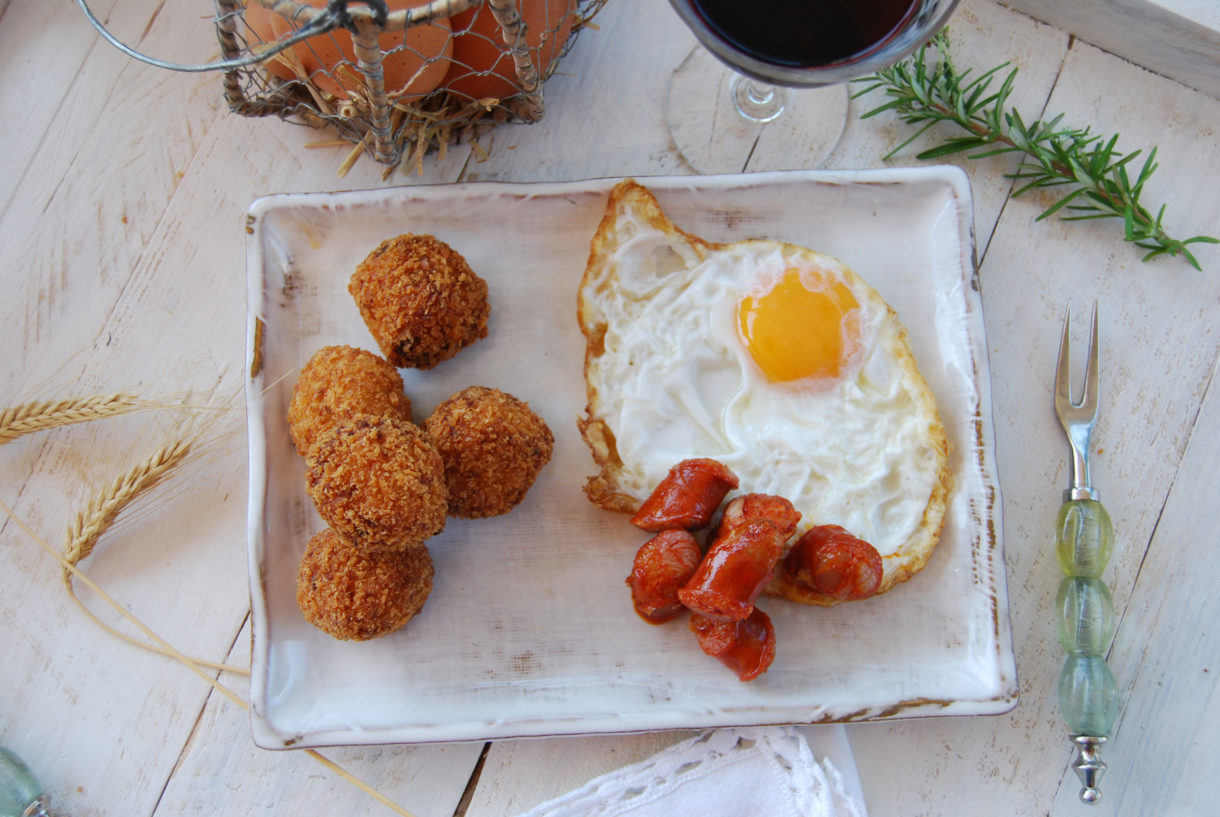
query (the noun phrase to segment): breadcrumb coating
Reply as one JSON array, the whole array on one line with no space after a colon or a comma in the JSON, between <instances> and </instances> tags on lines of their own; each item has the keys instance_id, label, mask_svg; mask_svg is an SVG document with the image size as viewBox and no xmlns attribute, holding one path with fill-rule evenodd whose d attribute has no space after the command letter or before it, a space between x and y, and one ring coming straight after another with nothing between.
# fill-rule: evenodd
<instances>
[{"instance_id":1,"label":"breadcrumb coating","mask_svg":"<svg viewBox=\"0 0 1220 817\"><path fill-rule=\"evenodd\" d=\"M444 463L445 478L449 496L449 514L456 517L481 518L505 514L520 503L553 453L553 435L546 423L523 401L500 390L474 385L458 393L439 405L425 421L425 430L436 446Z\"/></svg>"},{"instance_id":2,"label":"breadcrumb coating","mask_svg":"<svg viewBox=\"0 0 1220 817\"><path fill-rule=\"evenodd\" d=\"M397 367L431 368L455 355L463 348L486 336L490 309L487 283L471 269L463 256L447 244L431 235L404 234L384 241L360 263L351 278L349 287L366 325L388 361Z\"/></svg>"},{"instance_id":3,"label":"breadcrumb coating","mask_svg":"<svg viewBox=\"0 0 1220 817\"><path fill-rule=\"evenodd\" d=\"M399 630L423 608L432 588L434 569L430 554L423 545L399 551L368 551L351 545L342 540L334 530L327 528L312 538L300 563L297 582L297 602L307 621L337 639L361 641L380 637Z\"/></svg>"},{"instance_id":4,"label":"breadcrumb coating","mask_svg":"<svg viewBox=\"0 0 1220 817\"><path fill-rule=\"evenodd\" d=\"M304 455L320 435L337 424L361 414L389 417L407 422L411 421L411 401L404 391L403 380L397 369L381 357L369 351L345 345L335 345L320 348L300 371L288 412L289 431L297 451Z\"/></svg>"},{"instance_id":5,"label":"breadcrumb coating","mask_svg":"<svg viewBox=\"0 0 1220 817\"><path fill-rule=\"evenodd\" d=\"M444 529L447 507L444 468L439 453L421 429L407 422L361 414L353 420L342 423L320 436L306 457L308 491L321 517L345 540L366 550L400 549L415 546Z\"/></svg>"}]
</instances>

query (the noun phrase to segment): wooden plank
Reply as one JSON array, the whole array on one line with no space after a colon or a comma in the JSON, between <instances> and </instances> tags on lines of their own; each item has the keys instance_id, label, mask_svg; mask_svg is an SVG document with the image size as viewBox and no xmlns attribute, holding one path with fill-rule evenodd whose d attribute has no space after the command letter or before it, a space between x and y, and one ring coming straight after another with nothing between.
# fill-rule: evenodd
<instances>
[{"instance_id":1,"label":"wooden plank","mask_svg":"<svg viewBox=\"0 0 1220 817\"><path fill-rule=\"evenodd\" d=\"M1062 4L1053 0L1005 0L1007 5L1045 21L1139 65L1220 99L1220 62L1216 59L1220 46L1220 23L1214 3L1204 0L1088 0Z\"/></svg>"},{"instance_id":2,"label":"wooden plank","mask_svg":"<svg viewBox=\"0 0 1220 817\"><path fill-rule=\"evenodd\" d=\"M5 11L0 21L0 69L8 80L0 93L0 143L4 144L6 161L0 165L0 189L19 191L20 195L5 199L5 209L17 202L27 207L42 207L46 199L27 187L29 175L53 184L72 172L74 161L87 158L89 149L114 151L116 139L155 133L167 148L191 146L191 139L176 139L178 129L199 130L209 111L191 94L203 78L171 73L137 63L103 41L74 3L23 3ZM130 43L187 61L205 62L217 50L214 28L205 16L190 14L158 14L163 4L152 0L101 0L91 5L114 33ZM101 144L97 134L107 132L107 121L123 125L111 139ZM140 174L156 175L159 163L146 161L139 165ZM220 81L212 74L206 80L210 86Z\"/></svg>"},{"instance_id":3,"label":"wooden plank","mask_svg":"<svg viewBox=\"0 0 1220 817\"><path fill-rule=\"evenodd\" d=\"M1114 314L1104 347L1112 361L1103 393L1103 421L1098 440L1102 496L1114 519L1116 538L1115 560L1106 578L1123 613L1110 658L1125 703L1113 740L1102 755L1112 767L1102 782L1107 811L1114 814L1199 813L1206 810L1202 783L1212 766L1204 758L1220 753L1220 737L1206 727L1215 722L1214 668L1220 653L1200 623L1218 620L1217 600L1199 566L1215 546L1197 533L1211 529L1215 515L1213 473L1220 427L1214 383L1220 344L1214 309L1220 298L1220 251L1213 245L1198 245L1202 274L1175 260L1142 265L1130 247L1118 247L1103 266L1071 275L1083 284L1090 273L1115 277L1103 307ZM1211 182L1220 172L1220 157L1206 148L1220 119L1220 102L1161 81L1153 97L1109 95L1097 103L1099 117L1119 124L1126 149L1156 144L1161 168L1146 189L1147 203L1167 202L1166 224L1179 238L1201 232L1220 237L1220 219ZM1152 76L1134 65L1105 69L1110 87L1137 88ZM1072 810L1079 786L1075 774L1067 770L1054 805L1056 813ZM1078 49L1080 74L1101 73L1105 59L1091 49ZM1060 104L1069 109L1098 98L1084 89L1065 95ZM1084 302L1089 292L1082 286L1075 301Z\"/></svg>"},{"instance_id":4,"label":"wooden plank","mask_svg":"<svg viewBox=\"0 0 1220 817\"><path fill-rule=\"evenodd\" d=\"M1142 265L1138 251L1122 242L1118 223L1030 223L1049 200L1009 201L981 269L993 382L1011 613L1023 700L1011 715L997 718L854 727L851 734L871 815L945 813L957 803L984 802L999 814L1041 814L1060 787L1075 789L1067 777L1071 753L1053 689L1063 657L1049 613L1060 577L1050 541L1054 515L1067 482L1067 448L1051 408L1051 382L1065 303L1076 305L1075 343L1082 349L1089 303L1100 300L1102 344L1102 411L1095 441L1094 480L1111 513L1121 542L1106 577L1121 610L1132 591L1181 457L1220 346L1212 313L1220 290L1214 271L1220 260L1212 247L1199 255L1211 272L1197 273L1178 259ZM1162 167L1146 192L1150 201L1171 200L1170 224L1188 220L1190 230L1220 234L1209 181L1216 176L1216 158L1191 149L1220 118L1220 111L1202 96L1079 42L1070 53L1047 110L1106 134L1120 126L1128 149L1158 141ZM1126 681L1137 668L1123 665L1120 677L1129 706L1152 707L1153 689ZM1075 806L1060 794L1054 813L1068 813ZM1130 621L1133 639L1147 639L1143 625ZM1183 608L1177 627L1188 627L1194 613ZM1117 745L1110 752L1142 751Z\"/></svg>"},{"instance_id":5,"label":"wooden plank","mask_svg":"<svg viewBox=\"0 0 1220 817\"><path fill-rule=\"evenodd\" d=\"M317 812L322 803L328 813L359 814L392 814L392 810L303 751L263 751L252 745L247 711L214 692L210 699L157 805L156 815L201 814L241 814L294 815ZM339 748L320 750L322 756L416 817L452 817L483 748L481 743ZM251 633L248 620L227 660L232 666L249 667ZM220 680L249 701L248 677L226 672Z\"/></svg>"},{"instance_id":6,"label":"wooden plank","mask_svg":"<svg viewBox=\"0 0 1220 817\"><path fill-rule=\"evenodd\" d=\"M7 567L3 579L10 662L4 667L2 684L8 700L3 726L64 811L84 813L91 802L127 802L135 813L149 813L203 702L203 689L171 661L125 644L106 634L74 608L61 588L57 566L10 523L3 530ZM218 527L239 528L245 515L239 495L230 495L228 486L240 471L240 455L234 463L223 456L185 469L177 482L135 504L81 567L124 606L184 652L216 656L216 646L228 645L244 617L240 539L216 535ZM18 511L57 550L70 516L102 482L84 477L133 461L131 452L148 453L157 420L106 421L109 434L82 427L49 436L45 445L63 452L62 458L40 457L22 492L10 481L28 473L18 469L4 481L5 498L35 494L60 500L18 504ZM115 612L78 585L78 594L101 619L123 631L140 635ZM25 443L15 443L16 451L3 453L7 465L24 465ZM30 683L31 671L42 681Z\"/></svg>"},{"instance_id":7,"label":"wooden plank","mask_svg":"<svg viewBox=\"0 0 1220 817\"><path fill-rule=\"evenodd\" d=\"M39 151L3 168L27 167L9 201L15 203L0 221L0 233L14 270L35 270L35 275L13 275L12 301L29 305L13 314L12 338L31 369L56 370L58 380L70 382L80 375L83 359L70 371L59 368L79 351L80 336L59 331L69 319L90 338L102 337L102 327L128 275L152 240L164 211L206 134L215 126L226 127L216 143L219 179L232 184L233 206L244 209L253 197L273 192L336 189L456 179L466 159L466 146L452 148L445 162L429 161L429 176L399 170L383 181L385 168L363 157L345 179L336 173L349 148L312 150L304 146L334 134L269 118L247 120L225 111L218 74L178 74L137 63L102 41L74 7L75 17L49 28L9 13L0 32L15 35L18 23L40 33L37 40L24 32L21 37L42 49L54 49L60 28L73 32L79 42L62 46L90 54L89 61L65 90L54 120L42 129L50 135L30 147ZM156 14L148 7L144 16L115 14L113 33L156 53L201 62L215 57L215 36L208 21L189 14ZM20 368L0 374L7 392L23 396L38 380ZM251 138L273 136L265 151L247 155ZM13 84L0 99L28 105L28 98ZM151 25L142 38L130 31L138 25ZM286 162L278 176L274 172L281 151Z\"/></svg>"},{"instance_id":8,"label":"wooden plank","mask_svg":"<svg viewBox=\"0 0 1220 817\"><path fill-rule=\"evenodd\" d=\"M69 4L20 4L6 10L0 25L13 74L30 81L8 83L0 94L5 115L8 192L0 232L6 249L4 342L18 362L3 373L5 401L72 396L102 387L135 389L151 397L165 394L164 383L140 382L138 354L103 374L89 367L88 349L96 336L105 347L104 321L215 110L191 92L200 84L135 64L98 39L76 7ZM6 691L5 733L41 776L58 803L82 813L90 802L127 802L135 812L150 812L162 781L152 784L157 758L165 756L164 735L187 735L203 698L174 689L183 676L163 659L112 640L76 610L61 589L58 567L6 518L1 524L8 567L0 580L11 649L0 683ZM223 459L240 452L221 438L210 459L199 460L189 474L208 481L193 494L203 504L192 511L182 506L183 484L136 504L84 566L122 601L133 580L151 583L155 601L130 603L137 614L165 624L169 611L181 610L184 633L168 624L163 633L186 649L196 648L189 622L202 619L233 633L243 617L240 607L218 614L202 596L180 606L180 588L189 584L193 554L183 551L179 525L194 525L206 535L209 522L239 524L244 512L222 483L239 471ZM57 550L71 517L94 492L156 446L174 421L146 415L41 434L4 447L3 496ZM199 23L190 16L155 15L153 2L131 2L109 17L120 28L138 27L183 55L194 55ZM117 615L83 590L84 600L110 623L120 623ZM156 508L182 518L147 525ZM164 122L156 135L131 123ZM148 535L143 547L130 545L133 531ZM31 670L49 682L29 683ZM113 748L128 743L127 755Z\"/></svg>"},{"instance_id":9,"label":"wooden plank","mask_svg":"<svg viewBox=\"0 0 1220 817\"><path fill-rule=\"evenodd\" d=\"M14 162L3 164L4 173L23 172L10 177L12 194L0 223L0 238L8 252L12 303L27 305L13 312L10 337L25 366L8 369L0 377L6 393L20 396L50 369L69 383L84 368L83 358L69 371L59 369L80 347L81 335L62 331L68 324L95 338L130 270L137 262L194 151L220 107L217 77L175 74L136 63L100 40L75 6L53 4L77 12L73 18L44 27L16 14L26 9L53 7L48 4L23 4L4 17L4 37L17 36L27 57L29 51L79 53L86 57L78 74L63 80L62 99L55 96L62 78L39 75L39 84L46 82L53 119L31 123L12 144ZM147 37L183 55L199 54L200 23L190 15L154 14L155 3L145 2L142 16L135 2L127 14L116 13L118 30L151 24ZM2 93L0 107L30 104L24 88L8 83ZM16 25L30 26L17 33Z\"/></svg>"},{"instance_id":10,"label":"wooden plank","mask_svg":"<svg viewBox=\"0 0 1220 817\"><path fill-rule=\"evenodd\" d=\"M0 6L0 69L8 81L0 92L0 144L4 144L6 160L0 167L0 189L13 190L33 158L70 88L77 80L79 70L96 44L96 36L79 9L73 4L24 3L10 9L7 2ZM114 2L96 3L98 13L107 14ZM39 94L38 104L32 104L30 91L37 87ZM3 207L7 208L13 200L6 198Z\"/></svg>"},{"instance_id":11,"label":"wooden plank","mask_svg":"<svg viewBox=\"0 0 1220 817\"><path fill-rule=\"evenodd\" d=\"M1200 474L1215 456L1216 411L1203 393L1216 367L1216 249L1204 248L1202 276L1173 260L1143 266L1111 225L1032 224L1043 202L1004 202L1005 185L982 166L973 169L981 231L998 222L981 270L996 382L1010 587L1024 701L1010 716L853 726L850 730L871 814L938 814L979 802L1005 814L1068 813L1076 788L1051 689L1061 656L1045 611L1058 579L1044 539L1065 478L1064 451L1047 401L1062 302L1103 299L1105 401L1096 476L1123 540L1108 577L1120 607L1130 601L1112 656L1125 701L1101 814L1144 803L1164 813L1199 811L1215 740L1199 727L1215 715L1208 653L1189 654L1199 615L1171 601L1183 540L1207 526L1205 497L1182 480L1163 503L1175 473ZM59 394L65 385L132 389L161 398L189 389L236 399L244 360L244 209L263 193L479 179L515 180L681 172L664 127L656 77L671 70L693 42L666 10L624 0L610 4L548 89L549 116L540 125L497 130L490 161L470 164L462 148L416 174L392 174L363 158L345 179L334 175L344 149L306 150L319 134L297 125L225 115L212 78L186 78L135 66L101 43L88 53L82 72L34 82L64 101L46 114L44 130L63 137L22 143L35 169L21 174L0 228L10 260L2 273L9 299L0 331L17 362L2 374L6 395ZM310 813L333 803L369 814L385 811L302 756L252 750L244 714L178 665L113 641L84 619L58 590L58 570L10 523L0 522L0 548L9 567L0 578L0 615L10 624L9 658L0 674L10 704L0 718L6 743L26 756L65 813L85 813L120 802L136 813L250 812ZM192 469L132 513L85 566L126 605L182 648L214 657L245 654L244 472L241 417L233 414ZM1049 110L1104 129L1118 122L1130 147L1160 141L1162 168L1147 196L1170 200L1170 226L1220 234L1208 184L1217 176L1214 156L1191 146L1210 145L1220 113L1198 95L1095 50L1073 47ZM51 432L0 448L0 494L56 546L69 516L105 478L174 430L172 415L163 412ZM671 734L498 743L493 747L469 813L511 814L681 739ZM334 757L417 814L447 813L477 752L468 746L341 750ZM963 44L984 64L1000 54L1015 55L1033 102L1057 73L1066 37L1022 20L1016 34L989 2L968 0L954 17L978 19ZM872 164L874 123L857 123L834 167ZM166 111L179 113L166 133L133 132L129 124ZM28 4L9 4L0 18L0 40L15 32ZM48 29L19 27L37 43L51 43L70 14ZM154 26L170 25L188 49L184 16L161 14ZM606 94L605 65L622 66L623 81ZM1173 767L1180 742L1193 743L1196 754ZM1206 709L1178 708L1183 696L1207 699ZM3 119L5 147L24 138ZM89 605L111 622L119 617L92 599ZM0 91L0 107L15 104L15 91ZM1189 677L1162 686L1178 665ZM1207 593L1188 583L1192 601Z\"/></svg>"},{"instance_id":12,"label":"wooden plank","mask_svg":"<svg viewBox=\"0 0 1220 817\"><path fill-rule=\"evenodd\" d=\"M1220 601L1208 572L1197 568L1215 559L1215 538L1198 533L1214 529L1216 488L1214 478L1178 477L1156 521L1108 659L1126 700L1112 740L1101 753L1109 768L1102 778L1103 799L1112 814L1199 814L1211 797L1211 788L1220 741L1213 728L1220 718L1220 696L1215 695L1215 669L1220 666L1220 642L1214 635L1215 622L1220 621ZM1220 459L1220 402L1215 369L1206 377L1207 392L1187 443L1179 474L1208 476ZM1067 773L1056 799L1056 810L1068 814L1080 786L1074 774ZM1120 535L1118 547L1134 545L1129 537Z\"/></svg>"}]
</instances>

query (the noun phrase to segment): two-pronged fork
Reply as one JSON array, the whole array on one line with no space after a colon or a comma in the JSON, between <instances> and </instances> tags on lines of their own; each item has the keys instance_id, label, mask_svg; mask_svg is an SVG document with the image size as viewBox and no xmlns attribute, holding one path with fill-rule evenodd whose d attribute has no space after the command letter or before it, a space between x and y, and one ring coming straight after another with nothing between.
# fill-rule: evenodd
<instances>
[{"instance_id":1,"label":"two-pronged fork","mask_svg":"<svg viewBox=\"0 0 1220 817\"><path fill-rule=\"evenodd\" d=\"M1091 484L1089 466L1090 437L1098 412L1098 350L1097 309L1094 303L1083 393L1079 401L1072 400L1069 345L1070 306L1065 317L1055 381L1054 401L1056 412L1070 442L1072 457L1072 479L1057 517L1056 552L1064 576L1058 592L1055 611L1060 642L1068 654L1058 680L1059 704L1079 754L1073 765L1083 785L1079 797L1088 804L1100 800L1099 779L1106 766L1100 757L1100 747L1106 740L1118 714L1119 699L1116 681L1104 658L1115 629L1115 614L1110 592L1100 579L1114 547L1111 521Z\"/></svg>"}]
</instances>

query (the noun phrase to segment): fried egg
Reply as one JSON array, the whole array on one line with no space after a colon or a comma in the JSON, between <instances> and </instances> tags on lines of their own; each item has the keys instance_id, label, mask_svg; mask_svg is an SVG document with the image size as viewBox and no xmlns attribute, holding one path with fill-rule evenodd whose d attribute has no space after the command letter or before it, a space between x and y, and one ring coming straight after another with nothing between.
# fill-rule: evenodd
<instances>
[{"instance_id":1,"label":"fried egg","mask_svg":"<svg viewBox=\"0 0 1220 817\"><path fill-rule=\"evenodd\" d=\"M801 530L821 524L838 524L876 547L884 563L883 592L923 567L940 534L950 481L945 434L931 390L917 368L902 323L878 292L836 258L792 244L764 239L717 245L680 230L669 221L650 192L630 180L616 186L592 245L589 263L579 293L578 312L587 343L585 369L588 405L580 428L601 470L585 487L590 500L605 508L633 512L674 464L689 457L711 457L731 468L741 481L739 491L775 494L788 498L802 514ZM799 590L773 586L771 592L797 598Z\"/></svg>"}]
</instances>

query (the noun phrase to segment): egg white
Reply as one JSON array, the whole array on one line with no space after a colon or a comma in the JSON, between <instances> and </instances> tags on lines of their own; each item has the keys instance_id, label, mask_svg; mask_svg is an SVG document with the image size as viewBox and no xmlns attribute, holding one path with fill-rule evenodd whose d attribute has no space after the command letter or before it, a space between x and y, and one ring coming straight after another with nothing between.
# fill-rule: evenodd
<instances>
[{"instance_id":1,"label":"egg white","mask_svg":"<svg viewBox=\"0 0 1220 817\"><path fill-rule=\"evenodd\" d=\"M930 500L945 478L945 444L934 401L914 362L898 317L873 288L834 258L786 243L762 240L715 246L628 211L619 213L615 239L587 273L580 292L581 321L599 337L586 362L590 417L599 422L620 463L612 470L617 491L641 502L674 464L687 457L713 457L738 474L741 491L784 495L802 514L801 528L836 523L872 544L893 562L924 522ZM771 383L754 361L739 333L737 311L741 298L767 291L787 269L817 268L847 284L859 305L861 349L836 378ZM886 563L887 574L902 566Z\"/></svg>"}]
</instances>

